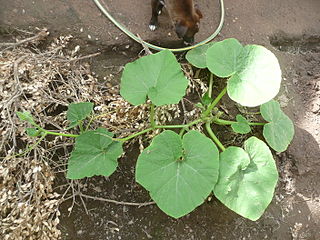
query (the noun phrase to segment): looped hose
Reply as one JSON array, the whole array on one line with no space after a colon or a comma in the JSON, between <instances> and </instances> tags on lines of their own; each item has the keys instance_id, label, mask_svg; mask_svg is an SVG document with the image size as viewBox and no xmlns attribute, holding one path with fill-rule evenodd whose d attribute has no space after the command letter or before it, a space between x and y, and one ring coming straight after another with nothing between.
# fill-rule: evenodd
<instances>
[{"instance_id":1,"label":"looped hose","mask_svg":"<svg viewBox=\"0 0 320 240\"><path fill-rule=\"evenodd\" d=\"M93 0L94 2L97 6L108 19L114 23L117 27L125 33L131 38L136 41L136 42L145 44L148 48L159 51L165 50L169 50L173 52L178 52L190 50L197 47L201 46L209 42L215 38L218 35L222 28L224 21L225 14L224 7L224 1L220 0L221 13L220 22L217 28L213 34L211 36L204 40L194 45L181 48L178 48L174 49L157 46L150 43L144 41L134 34L121 24L115 20L99 1L100 0Z\"/></svg>"}]
</instances>

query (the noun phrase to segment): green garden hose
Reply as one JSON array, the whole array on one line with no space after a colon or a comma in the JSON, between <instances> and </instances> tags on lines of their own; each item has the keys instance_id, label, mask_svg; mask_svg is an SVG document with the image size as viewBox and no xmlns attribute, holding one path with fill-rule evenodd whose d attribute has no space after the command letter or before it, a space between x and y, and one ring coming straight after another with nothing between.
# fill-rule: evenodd
<instances>
[{"instance_id":1,"label":"green garden hose","mask_svg":"<svg viewBox=\"0 0 320 240\"><path fill-rule=\"evenodd\" d=\"M214 39L219 33L221 30L223 25L225 13L224 8L224 1L220 0L221 14L220 22L217 28L213 34L211 36L204 40L194 45L186 47L174 49L166 48L154 45L144 41L137 36L131 32L125 27L115 20L105 8L99 1L100 0L93 0L94 2L104 15L108 17L108 19L114 23L117 27L125 33L131 38L139 43L143 43L144 44L149 48L159 51L164 50L169 50L173 52L178 52L190 50L194 48L198 47L207 43Z\"/></svg>"}]
</instances>

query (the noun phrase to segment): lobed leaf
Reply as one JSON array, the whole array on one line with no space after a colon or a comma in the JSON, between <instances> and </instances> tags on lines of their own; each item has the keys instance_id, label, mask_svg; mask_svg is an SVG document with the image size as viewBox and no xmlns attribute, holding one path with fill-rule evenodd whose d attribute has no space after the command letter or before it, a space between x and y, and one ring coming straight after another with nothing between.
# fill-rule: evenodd
<instances>
[{"instance_id":1,"label":"lobed leaf","mask_svg":"<svg viewBox=\"0 0 320 240\"><path fill-rule=\"evenodd\" d=\"M263 134L267 142L275 151L280 152L285 151L292 140L294 135L294 125L290 118L281 110L280 105L277 101L273 100L260 106L260 110L262 117L270 123L265 124L263 130Z\"/></svg>"},{"instance_id":2,"label":"lobed leaf","mask_svg":"<svg viewBox=\"0 0 320 240\"><path fill-rule=\"evenodd\" d=\"M26 128L26 132L28 136L35 137L39 136L41 132L37 129L35 128Z\"/></svg>"},{"instance_id":3,"label":"lobed leaf","mask_svg":"<svg viewBox=\"0 0 320 240\"><path fill-rule=\"evenodd\" d=\"M68 107L67 116L67 120L69 120L71 122L69 128L71 128L77 126L79 121L81 121L85 119L92 113L94 104L90 102L82 102L78 103L71 103Z\"/></svg>"},{"instance_id":4,"label":"lobed leaf","mask_svg":"<svg viewBox=\"0 0 320 240\"><path fill-rule=\"evenodd\" d=\"M220 154L220 161L219 180L215 187L214 192L215 196L226 206L238 214L244 217L254 221L260 218L263 213L272 200L278 177L276 165L271 152L267 145L262 141L255 137L250 137L244 144L244 149L237 147L228 147L225 151Z\"/></svg>"},{"instance_id":5,"label":"lobed leaf","mask_svg":"<svg viewBox=\"0 0 320 240\"><path fill-rule=\"evenodd\" d=\"M234 132L242 134L246 134L250 132L251 130L250 125L249 125L247 120L246 119L246 118L239 114L236 117L237 122L232 124L231 125L232 128Z\"/></svg>"},{"instance_id":6,"label":"lobed leaf","mask_svg":"<svg viewBox=\"0 0 320 240\"><path fill-rule=\"evenodd\" d=\"M26 121L32 125L36 125L35 121L34 121L33 117L30 112L18 112L20 111L16 112L17 115L21 121Z\"/></svg>"},{"instance_id":7,"label":"lobed leaf","mask_svg":"<svg viewBox=\"0 0 320 240\"><path fill-rule=\"evenodd\" d=\"M122 75L121 81L120 92L121 96L133 105L139 105L145 103L147 97L157 106L168 104L175 104L179 102L185 94L188 82L181 69L180 65L173 54L168 49L159 53L146 56L126 65Z\"/></svg>"},{"instance_id":8,"label":"lobed leaf","mask_svg":"<svg viewBox=\"0 0 320 240\"><path fill-rule=\"evenodd\" d=\"M76 138L75 147L72 153L68 163L68 167L67 178L72 179L80 179L86 177L90 177L95 175L110 176L116 169L118 165L117 159L120 157L123 152L122 145L120 142L113 141L112 138L113 134L104 129L100 128L94 131L88 131L82 134Z\"/></svg>"},{"instance_id":9,"label":"lobed leaf","mask_svg":"<svg viewBox=\"0 0 320 240\"><path fill-rule=\"evenodd\" d=\"M201 103L205 106L208 106L213 100L209 95L207 91L201 99Z\"/></svg>"},{"instance_id":10,"label":"lobed leaf","mask_svg":"<svg viewBox=\"0 0 320 240\"><path fill-rule=\"evenodd\" d=\"M172 131L165 131L154 138L150 146L145 149L140 155L137 162L136 171L136 181L149 191L151 197L157 204L162 211L175 218L181 217L193 211L197 206L201 205L212 191L218 179L219 159L219 153L217 148L211 140L197 131L191 131L184 135L183 140L179 135Z\"/></svg>"}]
</instances>

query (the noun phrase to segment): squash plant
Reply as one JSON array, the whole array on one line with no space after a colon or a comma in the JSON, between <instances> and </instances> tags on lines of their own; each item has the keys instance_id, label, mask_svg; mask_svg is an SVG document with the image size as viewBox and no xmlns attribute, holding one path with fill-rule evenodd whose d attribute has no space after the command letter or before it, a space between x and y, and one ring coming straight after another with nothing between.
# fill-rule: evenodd
<instances>
[{"instance_id":1,"label":"squash plant","mask_svg":"<svg viewBox=\"0 0 320 240\"><path fill-rule=\"evenodd\" d=\"M110 176L118 166L117 160L123 153L122 143L156 129L164 129L138 157L135 176L137 182L145 188L161 210L171 217L178 218L187 214L203 203L208 196L212 193L226 206L240 215L254 221L259 219L272 200L278 178L278 174L274 158L267 144L253 135L243 143L243 147L232 146L225 148L211 128L211 124L230 125L230 129L240 134L248 134L251 130L251 126L259 126L263 128L263 136L271 148L278 152L285 151L293 138L294 128L292 121L282 111L278 102L272 99L278 94L281 82L281 70L277 59L274 54L262 46L254 45L242 46L237 39L227 39L221 42L211 43L189 51L185 58L197 68L208 68L211 74L225 79L226 86L213 100L211 95L212 89L212 77L210 78L209 89L200 119L181 125L156 125L154 118L155 107L178 103L185 94L188 83L174 55L169 51L164 51L143 57L126 65L121 78L120 93L123 98L133 105L143 104L150 99L150 127L125 138L118 138L106 129L89 130L83 126L83 121L93 113L93 103L74 103L69 106L67 116L71 128L79 126L80 135L52 132L44 129L36 123L30 113L17 112L20 119L29 122L34 128L27 128L27 134L34 137L41 136L40 140L49 134L71 137L75 137L75 146L68 163L67 177L71 179L79 179L96 175ZM213 110L225 94L239 104L249 107L260 106L260 111L265 122L251 122L241 115L237 115L235 121L221 119L221 113ZM204 123L208 136L198 131L190 130L191 125ZM179 134L170 129L181 129Z\"/></svg>"}]
</instances>

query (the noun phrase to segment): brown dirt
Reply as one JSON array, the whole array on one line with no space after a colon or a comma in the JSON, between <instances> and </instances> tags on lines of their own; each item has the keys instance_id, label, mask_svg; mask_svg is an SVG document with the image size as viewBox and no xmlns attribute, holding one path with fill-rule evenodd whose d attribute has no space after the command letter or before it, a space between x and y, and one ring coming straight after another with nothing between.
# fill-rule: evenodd
<instances>
[{"instance_id":1,"label":"brown dirt","mask_svg":"<svg viewBox=\"0 0 320 240\"><path fill-rule=\"evenodd\" d=\"M294 139L287 152L277 156L280 179L274 200L260 220L252 222L241 217L230 211L214 198L183 218L175 220L165 215L155 206L136 208L87 200L86 205L90 215L87 215L81 203L75 206L69 218L67 209L71 202L65 202L62 206L61 229L63 233L63 239L217 239L250 239L254 240L267 239L278 240L301 239L316 240L320 239L320 117L320 0L274 0L264 1L248 0L236 1L226 0L226 22L218 40L230 37L236 37L243 43L254 43L266 46L278 56L283 72L283 82L281 91L277 98L281 103L286 113L294 120L296 132ZM55 34L72 33L83 46L88 46L85 51L100 50L104 53L92 62L93 69L102 77L111 73L119 78L118 70L136 55L138 47L114 26L101 14L91 1L48 1L42 0L28 1L16 0L10 1L0 0L0 27L13 26L23 28L46 27ZM138 156L137 147L132 147L126 156L120 160L118 171L108 179L97 177L86 180L88 189L85 193L97 196L125 201L141 202L150 200L148 193L134 182L134 164ZM144 39L169 45L176 39L165 15L160 18L161 30L154 33L149 32L147 26L151 7L142 0L130 1L103 0L108 3L117 18L127 24L132 31L140 34ZM199 0L200 7L205 15L197 40L202 39L212 32L219 20L219 1ZM94 191L99 187L102 191Z\"/></svg>"}]
</instances>

